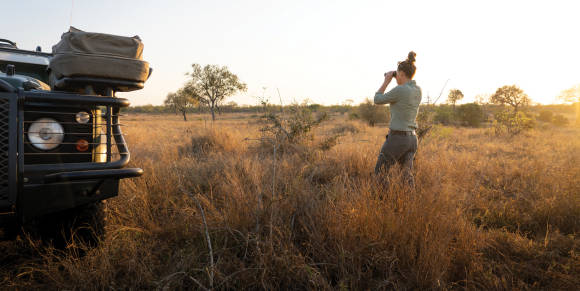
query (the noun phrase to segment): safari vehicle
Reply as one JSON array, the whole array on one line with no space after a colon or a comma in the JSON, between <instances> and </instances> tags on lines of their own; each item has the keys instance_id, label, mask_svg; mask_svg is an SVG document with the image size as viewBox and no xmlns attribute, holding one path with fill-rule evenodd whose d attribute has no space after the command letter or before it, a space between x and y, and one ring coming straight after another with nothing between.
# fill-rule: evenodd
<instances>
[{"instance_id":1,"label":"safari vehicle","mask_svg":"<svg viewBox=\"0 0 580 291\"><path fill-rule=\"evenodd\" d=\"M35 51L21 50L10 40L0 39L0 144L2 151L0 158L0 220L4 226L4 236L13 236L23 229L28 232L61 244L74 235L90 243L96 242L103 233L102 201L118 195L119 179L141 176L143 172L140 168L124 168L129 161L130 154L121 130L120 109L129 105L128 100L115 97L115 93L142 89L151 72L148 63L141 60L143 45L138 37L123 37L104 34L84 32L71 27L70 31L63 34L60 42L53 47L52 53L43 53L39 47Z\"/></svg>"}]
</instances>

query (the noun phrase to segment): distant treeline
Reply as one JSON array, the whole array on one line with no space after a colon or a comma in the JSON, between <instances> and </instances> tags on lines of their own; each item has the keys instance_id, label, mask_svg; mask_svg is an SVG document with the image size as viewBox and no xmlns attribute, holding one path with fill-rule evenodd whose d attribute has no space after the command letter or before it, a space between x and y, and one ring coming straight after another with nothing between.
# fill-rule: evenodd
<instances>
[{"instance_id":1,"label":"distant treeline","mask_svg":"<svg viewBox=\"0 0 580 291\"><path fill-rule=\"evenodd\" d=\"M135 113L149 113L153 114L172 113L176 113L172 107L163 105L143 105L141 106L133 106L123 109L124 112ZM216 110L221 113L254 113L263 112L264 108L262 105L254 105L256 106L244 105L240 106L231 102L226 105L222 105ZM325 106L317 104L306 105L313 111L319 111L321 110L333 112L348 112L357 107L358 106L336 105ZM209 108L203 107L190 107L185 109L187 113L210 113ZM283 106L268 104L268 108L271 110L282 109Z\"/></svg>"},{"instance_id":2,"label":"distant treeline","mask_svg":"<svg viewBox=\"0 0 580 291\"><path fill-rule=\"evenodd\" d=\"M141 106L133 106L123 109L124 112L133 113L146 113L153 114L176 113L174 109L169 106L161 105L143 105ZM231 101L229 104L220 106L217 112L226 113L258 113L263 111L263 106L259 105L252 106L246 105L239 106ZM554 113L571 114L575 113L575 108L573 104L552 104L548 105L537 105L529 106L528 109L532 111L547 110L553 111ZM340 113L350 112L359 108L360 105L351 106L349 105L332 105L326 106L318 104L306 105L313 111L322 111ZM209 113L209 109L204 107L191 107L186 109L188 113L198 114L203 113ZM282 106L269 104L268 107L271 109L282 109ZM449 105L443 104L434 106L438 107L446 107ZM486 106L497 107L493 105L488 105ZM284 107L292 106L290 104ZM421 105L422 107L429 105Z\"/></svg>"}]
</instances>

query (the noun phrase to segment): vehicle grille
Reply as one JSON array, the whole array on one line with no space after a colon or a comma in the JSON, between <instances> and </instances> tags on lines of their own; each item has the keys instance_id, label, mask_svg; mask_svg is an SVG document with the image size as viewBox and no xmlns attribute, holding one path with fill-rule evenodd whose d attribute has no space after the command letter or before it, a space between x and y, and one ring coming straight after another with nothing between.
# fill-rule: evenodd
<instances>
[{"instance_id":1,"label":"vehicle grille","mask_svg":"<svg viewBox=\"0 0 580 291\"><path fill-rule=\"evenodd\" d=\"M9 112L9 107L10 103L9 99L0 98L0 146L1 150L0 155L0 200L8 200L9 188L9 184L8 186L9 178Z\"/></svg>"}]
</instances>

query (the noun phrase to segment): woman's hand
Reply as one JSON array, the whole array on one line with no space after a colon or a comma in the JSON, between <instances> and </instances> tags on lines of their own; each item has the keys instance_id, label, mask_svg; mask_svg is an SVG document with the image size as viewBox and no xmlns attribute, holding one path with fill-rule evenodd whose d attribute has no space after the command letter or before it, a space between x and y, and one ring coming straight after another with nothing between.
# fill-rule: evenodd
<instances>
[{"instance_id":1,"label":"woman's hand","mask_svg":"<svg viewBox=\"0 0 580 291\"><path fill-rule=\"evenodd\" d=\"M384 81L383 83L377 92L378 93L383 94L391 81L395 73L395 71L390 71L384 74Z\"/></svg>"},{"instance_id":2,"label":"woman's hand","mask_svg":"<svg viewBox=\"0 0 580 291\"><path fill-rule=\"evenodd\" d=\"M391 71L387 72L384 74L385 80L385 81L389 81L394 77L395 71Z\"/></svg>"}]
</instances>

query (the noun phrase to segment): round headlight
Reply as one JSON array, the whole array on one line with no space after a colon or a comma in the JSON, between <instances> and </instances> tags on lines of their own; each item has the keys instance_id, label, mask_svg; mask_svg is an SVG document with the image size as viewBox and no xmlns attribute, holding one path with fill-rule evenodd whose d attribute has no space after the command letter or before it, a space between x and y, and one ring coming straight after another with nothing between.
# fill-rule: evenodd
<instances>
[{"instance_id":1,"label":"round headlight","mask_svg":"<svg viewBox=\"0 0 580 291\"><path fill-rule=\"evenodd\" d=\"M64 138L64 131L62 125L55 120L50 118L42 118L37 120L31 124L28 130L28 138L32 145L38 149L43 150L51 150L59 146L62 142Z\"/></svg>"},{"instance_id":2,"label":"round headlight","mask_svg":"<svg viewBox=\"0 0 580 291\"><path fill-rule=\"evenodd\" d=\"M75 117L76 121L81 124L85 124L89 122L90 118L90 117L89 113L82 111L80 112L78 112Z\"/></svg>"}]
</instances>

